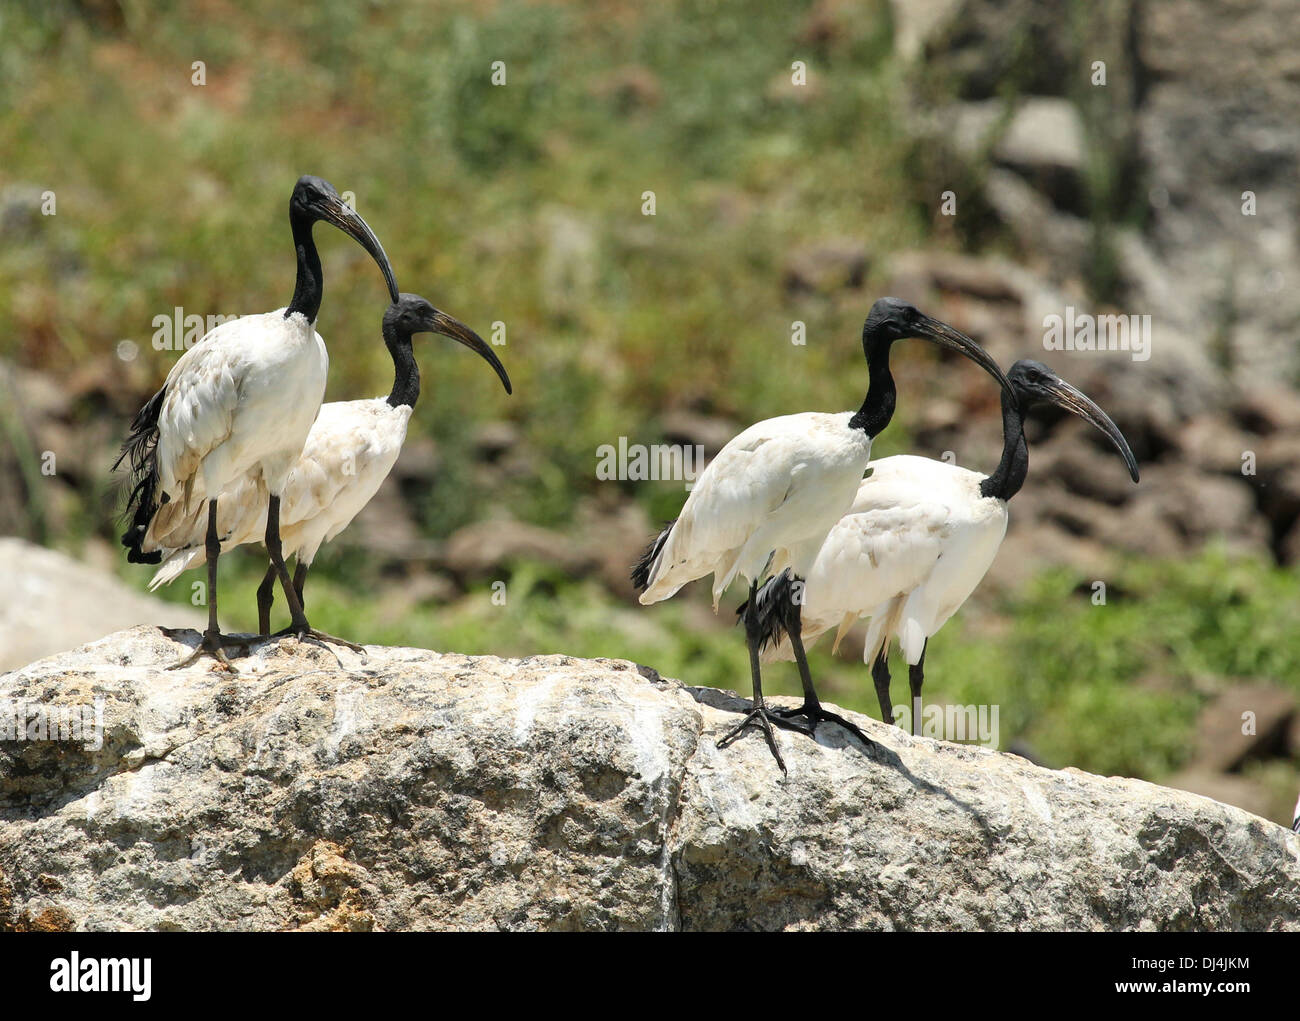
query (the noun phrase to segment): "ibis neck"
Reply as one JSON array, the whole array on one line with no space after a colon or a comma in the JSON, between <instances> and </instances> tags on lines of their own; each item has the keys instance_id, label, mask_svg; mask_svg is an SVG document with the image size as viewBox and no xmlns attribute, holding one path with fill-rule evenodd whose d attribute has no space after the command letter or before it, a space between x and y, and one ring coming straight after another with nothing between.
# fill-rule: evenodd
<instances>
[{"instance_id":1,"label":"ibis neck","mask_svg":"<svg viewBox=\"0 0 1300 1021\"><path fill-rule=\"evenodd\" d=\"M318 253L312 234L313 221L304 216L291 215L291 223L296 252L297 272L294 295L286 311L286 317L296 312L304 315L309 323L314 323L318 315L323 293L323 273Z\"/></svg>"},{"instance_id":2,"label":"ibis neck","mask_svg":"<svg viewBox=\"0 0 1300 1021\"><path fill-rule=\"evenodd\" d=\"M890 343L883 343L873 347L868 355L869 387L862 406L849 421L850 428L862 429L869 438L874 438L887 427L892 418L896 404L896 388L889 366Z\"/></svg>"},{"instance_id":3,"label":"ibis neck","mask_svg":"<svg viewBox=\"0 0 1300 1021\"><path fill-rule=\"evenodd\" d=\"M1014 404L1004 389L1002 396L1002 407L1004 438L1004 448L1000 462L994 473L983 480L979 486L982 496L1008 501L1020 490L1026 477L1028 466L1028 451L1023 429L1024 412Z\"/></svg>"},{"instance_id":4,"label":"ibis neck","mask_svg":"<svg viewBox=\"0 0 1300 1021\"><path fill-rule=\"evenodd\" d=\"M384 324L385 341L394 363L394 383L386 402L393 408L405 406L414 408L420 393L420 382L418 366L414 357L410 335L398 336L395 330Z\"/></svg>"}]
</instances>

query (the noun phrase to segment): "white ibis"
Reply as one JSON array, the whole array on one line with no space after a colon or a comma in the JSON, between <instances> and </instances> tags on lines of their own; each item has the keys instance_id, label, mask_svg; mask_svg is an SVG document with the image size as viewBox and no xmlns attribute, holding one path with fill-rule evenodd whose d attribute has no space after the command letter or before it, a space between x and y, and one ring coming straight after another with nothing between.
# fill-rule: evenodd
<instances>
[{"instance_id":1,"label":"white ibis","mask_svg":"<svg viewBox=\"0 0 1300 1021\"><path fill-rule=\"evenodd\" d=\"M869 743L857 728L819 706L796 630L795 651L806 699L799 711L780 714L769 711L762 696L759 660L759 619L754 598L758 584L769 573L787 568L799 578L810 566L825 534L849 507L868 462L872 440L887 426L895 410L896 388L888 366L892 343L911 336L927 339L971 358L1005 387L1009 384L994 360L970 338L895 298L882 298L873 305L862 329L862 344L869 371L869 387L860 410L838 414L802 413L758 422L728 442L699 477L680 514L646 549L631 574L643 605L667 599L688 583L712 573L715 612L720 596L739 574L749 582L749 608L744 616L754 692L753 706L742 722L717 743L723 748L751 725L759 726L781 770L785 769L773 737L771 723L803 730L789 721L803 715L812 731L821 720L835 720Z\"/></svg>"},{"instance_id":2,"label":"white ibis","mask_svg":"<svg viewBox=\"0 0 1300 1021\"><path fill-rule=\"evenodd\" d=\"M890 641L896 637L908 665L913 705L913 733L922 684L926 643L961 606L982 580L1000 547L1008 522L1007 502L1020 490L1028 470L1028 451L1023 431L1024 414L1036 403L1048 402L1080 416L1103 432L1123 458L1134 482L1140 477L1135 458L1120 430L1092 400L1037 361L1021 360L1007 373L1012 390L1002 394L1004 448L998 468L988 476L948 463L906 454L873 461L871 475L862 481L850 510L831 528L809 568L800 594L788 573L774 579L758 594L765 661L801 656L796 629L801 626L804 646L838 625L835 647L858 618L870 618L863 659L872 665L873 679L884 720L893 719L887 659Z\"/></svg>"},{"instance_id":3,"label":"white ibis","mask_svg":"<svg viewBox=\"0 0 1300 1021\"><path fill-rule=\"evenodd\" d=\"M284 557L298 556L292 584L303 605L305 577L321 545L337 536L371 500L397 460L420 389L420 377L412 346L413 333L437 333L457 341L484 357L500 378L508 394L512 392L507 372L490 346L468 327L415 294L404 294L384 312L382 333L394 365L394 383L388 397L323 404L302 451L287 476L281 495L280 529ZM217 524L222 552L264 539L269 498L263 477L254 470L247 473L220 494ZM151 590L206 562L206 515L202 506L156 538L165 561L150 583ZM260 633L267 636L276 570L271 564L258 591Z\"/></svg>"},{"instance_id":4,"label":"white ibis","mask_svg":"<svg viewBox=\"0 0 1300 1021\"><path fill-rule=\"evenodd\" d=\"M311 230L318 220L335 225L356 240L379 263L393 302L399 298L392 268L377 237L361 217L344 203L331 184L317 177L304 176L297 181L290 200L290 221L297 259L297 278L291 303L281 310L229 320L209 332L178 360L163 385L135 417L115 468L128 459L133 482L128 501L129 527L122 537L130 562L156 563L161 560L156 535L176 520L207 506L206 557L208 564L208 627L195 654L175 666L182 666L206 652L227 663L217 617L218 499L224 489L251 470L259 474L269 494L265 541L291 609L293 634L327 640L331 637L309 627L283 561L279 526L280 498L289 471L299 455L323 399L328 365L327 351L314 326L322 299L322 267Z\"/></svg>"}]
</instances>

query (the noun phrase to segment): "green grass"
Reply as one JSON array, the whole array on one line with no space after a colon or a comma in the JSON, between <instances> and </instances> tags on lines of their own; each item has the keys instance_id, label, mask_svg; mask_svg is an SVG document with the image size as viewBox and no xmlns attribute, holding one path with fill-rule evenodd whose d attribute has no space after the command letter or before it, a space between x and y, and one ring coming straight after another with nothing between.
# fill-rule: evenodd
<instances>
[{"instance_id":1,"label":"green grass","mask_svg":"<svg viewBox=\"0 0 1300 1021\"><path fill-rule=\"evenodd\" d=\"M790 298L782 289L780 269L790 249L825 236L851 236L880 251L921 243L925 223L907 197L905 147L891 113L899 104L883 0L851 19L832 43L802 42L810 5L775 2L597 6L510 2L494 5L219 4L171 7L160 17L128 3L126 27L108 33L44 6L5 11L0 87L13 106L0 123L0 183L26 182L57 193L58 215L37 218L31 245L5 245L0 264L0 352L61 372L110 351L123 336L140 341L147 379L160 382L175 355L149 347L152 317L177 305L201 314L263 311L286 303L294 274L284 208L295 176L310 170L349 190L386 245L403 289L417 291L486 333L495 320L506 323L509 342L499 351L517 386L508 400L477 361L434 339L420 342L427 396L413 428L438 436L449 473L469 479L472 423L505 416L525 425L536 468L490 493L471 485L427 522L437 532L479 518L496 502L537 523L562 524L593 480L596 447L626 434L654 442L660 409L693 403L746 421L797 409L854 407L865 383L857 339L872 291L835 301ZM327 290L319 324L333 358L327 400L385 392L391 371L378 331L384 298L379 275L341 234L320 227ZM810 98L802 101L788 81L795 58L810 63ZM567 258L558 222L572 223L585 242ZM788 343L794 319L809 323L806 349ZM190 84L193 60L206 61L207 86ZM507 86L488 84L495 60L506 62ZM640 213L644 191L656 192L657 216Z\"/></svg>"}]
</instances>

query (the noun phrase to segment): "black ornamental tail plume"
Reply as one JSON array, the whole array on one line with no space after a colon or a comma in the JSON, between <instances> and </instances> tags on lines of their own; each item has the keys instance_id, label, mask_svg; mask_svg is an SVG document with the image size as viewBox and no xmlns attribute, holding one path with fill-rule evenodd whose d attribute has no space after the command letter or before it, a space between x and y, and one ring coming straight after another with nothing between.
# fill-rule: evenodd
<instances>
[{"instance_id":1,"label":"black ornamental tail plume","mask_svg":"<svg viewBox=\"0 0 1300 1021\"><path fill-rule=\"evenodd\" d=\"M636 591L643 593L649 584L649 579L652 568L669 536L676 520L667 522L657 537L649 543L635 564L630 577Z\"/></svg>"},{"instance_id":2,"label":"black ornamental tail plume","mask_svg":"<svg viewBox=\"0 0 1300 1021\"><path fill-rule=\"evenodd\" d=\"M129 434L113 467L115 471L126 461L129 472L130 489L124 514L130 522L121 539L121 544L128 549L128 562L153 564L161 562L161 551L145 553L141 547L149 525L157 509L159 476L157 455L158 421L166 392L165 388L156 393L144 406L131 422Z\"/></svg>"}]
</instances>

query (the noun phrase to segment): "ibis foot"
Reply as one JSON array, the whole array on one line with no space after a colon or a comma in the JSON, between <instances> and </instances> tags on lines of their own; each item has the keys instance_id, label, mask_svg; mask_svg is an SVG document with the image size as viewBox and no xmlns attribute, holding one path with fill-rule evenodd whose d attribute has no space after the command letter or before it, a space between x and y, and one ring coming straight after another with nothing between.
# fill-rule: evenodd
<instances>
[{"instance_id":1,"label":"ibis foot","mask_svg":"<svg viewBox=\"0 0 1300 1021\"><path fill-rule=\"evenodd\" d=\"M725 748L739 738L744 731L751 726L756 727L762 731L768 746L782 772L786 773L787 769L777 748L771 724L787 729L810 735L811 731L795 724L777 715L765 705L760 705L751 709L740 723L715 743L719 749Z\"/></svg>"},{"instance_id":2,"label":"ibis foot","mask_svg":"<svg viewBox=\"0 0 1300 1021\"><path fill-rule=\"evenodd\" d=\"M779 709L772 711L784 721L802 717L808 720L809 726L807 733L812 734L816 729L818 724L824 722L834 722L855 736L868 747L875 745L860 728L838 715L825 710L818 701L813 703L805 701L800 707L789 709Z\"/></svg>"},{"instance_id":3,"label":"ibis foot","mask_svg":"<svg viewBox=\"0 0 1300 1021\"><path fill-rule=\"evenodd\" d=\"M225 648L240 649L246 656L254 639L247 637L224 636L218 631L209 629L204 631L200 643L190 655L166 668L168 670L183 669L193 664L206 654L211 656L233 674L240 673L225 653ZM175 637L174 632L164 628L164 632L170 637Z\"/></svg>"},{"instance_id":4,"label":"ibis foot","mask_svg":"<svg viewBox=\"0 0 1300 1021\"><path fill-rule=\"evenodd\" d=\"M296 627L292 625L272 635L273 639L280 639L286 637L295 637L300 641L311 639L323 644L328 643L340 645L360 654L365 655L364 647L343 639L315 629L304 623L302 626Z\"/></svg>"}]
</instances>

